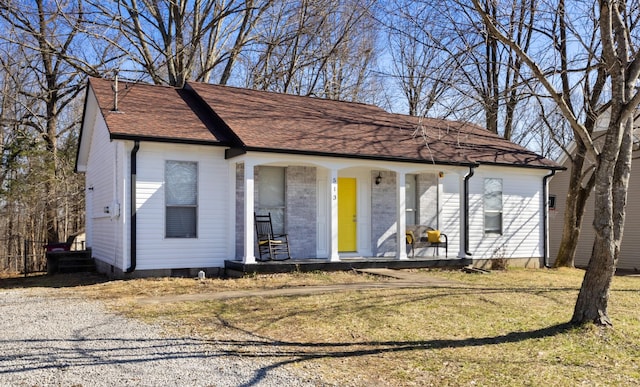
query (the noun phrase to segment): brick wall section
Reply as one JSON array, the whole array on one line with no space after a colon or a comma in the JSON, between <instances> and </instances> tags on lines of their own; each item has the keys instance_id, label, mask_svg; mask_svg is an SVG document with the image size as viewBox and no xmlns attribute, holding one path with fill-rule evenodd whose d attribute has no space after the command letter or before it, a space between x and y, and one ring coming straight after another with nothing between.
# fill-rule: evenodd
<instances>
[{"instance_id":1,"label":"brick wall section","mask_svg":"<svg viewBox=\"0 0 640 387\"><path fill-rule=\"evenodd\" d=\"M243 242L244 230L244 164L236 164L236 185L235 189L236 199L235 207L236 213L235 239L236 245L236 251L235 258L238 260L243 258L244 254L244 246Z\"/></svg>"},{"instance_id":2,"label":"brick wall section","mask_svg":"<svg viewBox=\"0 0 640 387\"><path fill-rule=\"evenodd\" d=\"M395 172L385 171L380 172L382 179L379 185L375 185L375 180L378 175L378 171L373 171L371 177L372 186L371 189L372 195L371 199L372 241L372 251L375 256L395 256L396 254L396 207L396 176Z\"/></svg>"},{"instance_id":3,"label":"brick wall section","mask_svg":"<svg viewBox=\"0 0 640 387\"><path fill-rule=\"evenodd\" d=\"M396 195L396 177L395 172L381 171L382 180L379 185L375 185L375 179L378 175L378 171L374 171L371 176L372 186L372 211L371 215L372 223L372 249L375 256L396 256L396 206L397 202ZM438 209L438 180L436 174L419 174L417 180L417 192L419 196L419 224L427 225L437 229Z\"/></svg>"},{"instance_id":4,"label":"brick wall section","mask_svg":"<svg viewBox=\"0 0 640 387\"><path fill-rule=\"evenodd\" d=\"M317 248L316 244L317 232L317 185L316 178L317 172L315 167L295 166L289 166L286 170L286 212L285 217L286 231L289 236L291 254L292 258L315 258Z\"/></svg>"}]
</instances>

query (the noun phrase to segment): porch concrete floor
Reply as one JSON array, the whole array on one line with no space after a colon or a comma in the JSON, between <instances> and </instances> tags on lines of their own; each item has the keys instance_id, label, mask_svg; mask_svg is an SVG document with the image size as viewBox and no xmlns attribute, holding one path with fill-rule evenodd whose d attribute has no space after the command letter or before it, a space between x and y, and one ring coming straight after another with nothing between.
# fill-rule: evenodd
<instances>
[{"instance_id":1,"label":"porch concrete floor","mask_svg":"<svg viewBox=\"0 0 640 387\"><path fill-rule=\"evenodd\" d=\"M229 260L225 261L225 271L228 276L236 276L249 273L264 274L284 273L297 271L299 272L322 271L344 271L377 268L400 269L433 268L461 268L469 265L473 262L469 259L447 258L435 256L417 257L401 260L391 257L357 257L341 258L341 260L336 262L332 262L325 259L311 258L303 259L294 259L275 261L259 261L255 263L246 264L241 261Z\"/></svg>"}]
</instances>

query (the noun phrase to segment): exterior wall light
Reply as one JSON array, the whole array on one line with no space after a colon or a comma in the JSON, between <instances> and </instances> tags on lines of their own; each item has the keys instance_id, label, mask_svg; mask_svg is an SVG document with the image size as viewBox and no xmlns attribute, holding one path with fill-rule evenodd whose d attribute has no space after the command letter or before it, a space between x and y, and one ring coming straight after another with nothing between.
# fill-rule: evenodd
<instances>
[{"instance_id":1,"label":"exterior wall light","mask_svg":"<svg viewBox=\"0 0 640 387\"><path fill-rule=\"evenodd\" d=\"M381 173L380 171L378 175L375 179L375 184L378 185L380 184L382 179Z\"/></svg>"}]
</instances>

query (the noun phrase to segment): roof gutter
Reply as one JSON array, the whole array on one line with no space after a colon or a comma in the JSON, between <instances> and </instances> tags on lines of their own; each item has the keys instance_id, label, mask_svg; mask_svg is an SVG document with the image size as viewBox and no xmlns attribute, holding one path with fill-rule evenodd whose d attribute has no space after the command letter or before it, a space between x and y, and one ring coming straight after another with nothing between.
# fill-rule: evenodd
<instances>
[{"instance_id":1,"label":"roof gutter","mask_svg":"<svg viewBox=\"0 0 640 387\"><path fill-rule=\"evenodd\" d=\"M550 268L549 259L549 250L548 252L549 245L548 238L549 234L548 229L548 211L549 207L548 190L548 180L556 174L556 170L552 169L549 174L544 176L542 185L543 193L543 233L543 259L545 268Z\"/></svg>"},{"instance_id":2,"label":"roof gutter","mask_svg":"<svg viewBox=\"0 0 640 387\"><path fill-rule=\"evenodd\" d=\"M188 139L170 137L152 136L137 135L133 135L118 133L110 133L110 140L140 141L150 142L178 144L213 146L228 147L232 144L228 142L219 141Z\"/></svg>"},{"instance_id":3,"label":"roof gutter","mask_svg":"<svg viewBox=\"0 0 640 387\"><path fill-rule=\"evenodd\" d=\"M317 151L259 147L251 146L244 146L240 147L231 147L225 154L225 159L229 159L247 154L247 152L278 153L277 154L299 155L312 156L367 160L385 161L424 164L427 163L435 165L462 167L471 167L475 168L481 165L492 166L530 169L539 170L566 170L567 168L559 165L557 166L540 164L540 165L521 164L490 162L437 160L415 159L402 157L349 154L332 153L327 151ZM225 145L221 143L217 145Z\"/></svg>"},{"instance_id":4,"label":"roof gutter","mask_svg":"<svg viewBox=\"0 0 640 387\"><path fill-rule=\"evenodd\" d=\"M126 269L125 273L129 274L135 271L137 262L137 230L136 207L136 190L137 186L136 182L137 168L137 155L140 145L140 141L135 141L131 152L130 159L130 210L131 214L130 225L130 266Z\"/></svg>"},{"instance_id":5,"label":"roof gutter","mask_svg":"<svg viewBox=\"0 0 640 387\"><path fill-rule=\"evenodd\" d=\"M469 167L469 172L464 178L464 190L463 194L464 202L463 200L464 222L464 249L466 256L472 256L472 254L469 250L469 182L470 178L474 175L474 169L479 165L473 165Z\"/></svg>"},{"instance_id":6,"label":"roof gutter","mask_svg":"<svg viewBox=\"0 0 640 387\"><path fill-rule=\"evenodd\" d=\"M250 147L245 146L240 148L233 148L228 150L225 157L227 159L244 155L248 152L275 153L277 154L298 155L350 159L380 161L409 163L418 164L424 164L426 163L434 165L462 167L477 167L478 163L468 162L445 161L421 159L413 159L400 157L386 156L380 156L353 154L345 154L322 151L292 150L287 150L270 148Z\"/></svg>"}]
</instances>

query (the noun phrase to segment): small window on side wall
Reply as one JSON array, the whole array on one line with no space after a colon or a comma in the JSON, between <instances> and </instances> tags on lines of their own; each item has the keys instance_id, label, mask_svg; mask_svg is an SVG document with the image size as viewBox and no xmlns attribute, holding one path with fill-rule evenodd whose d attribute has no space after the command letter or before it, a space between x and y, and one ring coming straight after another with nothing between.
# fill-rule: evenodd
<instances>
[{"instance_id":1,"label":"small window on side wall","mask_svg":"<svg viewBox=\"0 0 640 387\"><path fill-rule=\"evenodd\" d=\"M502 179L496 178L486 178L484 181L484 195L483 199L484 215L484 231L485 235L502 235L502 226L503 221L502 217L503 213L502 190Z\"/></svg>"},{"instance_id":2,"label":"small window on side wall","mask_svg":"<svg viewBox=\"0 0 640 387\"><path fill-rule=\"evenodd\" d=\"M193 162L175 161L166 161L165 166L165 236L168 238L197 238L197 163Z\"/></svg>"}]
</instances>

